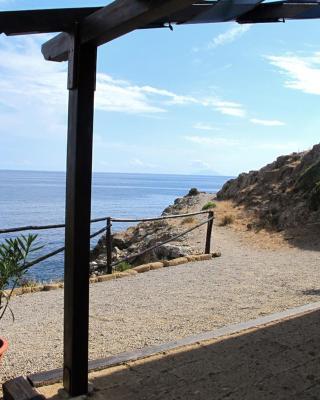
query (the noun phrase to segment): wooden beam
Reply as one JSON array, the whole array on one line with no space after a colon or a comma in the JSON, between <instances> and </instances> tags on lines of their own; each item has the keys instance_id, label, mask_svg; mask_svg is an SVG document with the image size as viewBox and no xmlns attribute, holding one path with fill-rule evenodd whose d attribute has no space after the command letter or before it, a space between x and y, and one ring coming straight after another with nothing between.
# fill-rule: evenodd
<instances>
[{"instance_id":1,"label":"wooden beam","mask_svg":"<svg viewBox=\"0 0 320 400\"><path fill-rule=\"evenodd\" d=\"M280 2L272 2L259 5L249 12L246 13L237 18L237 22L242 23L252 23L275 22L283 20L283 19L318 18L320 17L320 4L312 1L308 3L298 3L290 2L292 3Z\"/></svg>"},{"instance_id":2,"label":"wooden beam","mask_svg":"<svg viewBox=\"0 0 320 400\"><path fill-rule=\"evenodd\" d=\"M165 16L186 8L192 4L194 0L117 0L107 6L85 18L80 25L80 38L81 44L89 43L98 46L130 32L136 29L141 28ZM70 47L70 40L67 34L61 34L42 45L42 52L46 60L54 61L66 61L68 58L68 54Z\"/></svg>"},{"instance_id":3,"label":"wooden beam","mask_svg":"<svg viewBox=\"0 0 320 400\"><path fill-rule=\"evenodd\" d=\"M45 400L44 396L40 395L30 383L26 378L21 376L8 381L3 384L3 399L6 400Z\"/></svg>"},{"instance_id":4,"label":"wooden beam","mask_svg":"<svg viewBox=\"0 0 320 400\"><path fill-rule=\"evenodd\" d=\"M92 156L93 121L94 111L94 94L96 78L96 62L97 48L89 44L81 45L76 34L70 37L72 47L69 63L69 104L68 127L67 164L66 214L65 240L66 244L65 256L64 293L64 367L63 371L64 387L71 396L79 396L87 393L88 385L88 335L89 313L89 272L90 250L90 222L91 200Z\"/></svg>"},{"instance_id":5,"label":"wooden beam","mask_svg":"<svg viewBox=\"0 0 320 400\"><path fill-rule=\"evenodd\" d=\"M67 31L72 31L75 23L80 21L85 17L100 9L99 7L90 7L88 8L74 8L60 9L38 10L12 11L0 12L0 33L4 33L8 35L15 35L26 34L43 33Z\"/></svg>"}]
</instances>

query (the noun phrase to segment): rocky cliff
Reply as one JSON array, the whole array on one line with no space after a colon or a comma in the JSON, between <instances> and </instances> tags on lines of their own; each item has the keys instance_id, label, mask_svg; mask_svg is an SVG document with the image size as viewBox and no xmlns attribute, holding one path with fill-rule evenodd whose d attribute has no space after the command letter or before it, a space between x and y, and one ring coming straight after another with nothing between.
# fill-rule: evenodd
<instances>
[{"instance_id":1,"label":"rocky cliff","mask_svg":"<svg viewBox=\"0 0 320 400\"><path fill-rule=\"evenodd\" d=\"M232 200L238 205L243 205L247 211L254 215L257 222L257 226L279 230L283 230L300 226L314 225L320 222L320 144L316 144L311 150L279 157L273 163L269 164L258 171L252 171L240 174L236 179L229 180L217 194L218 200Z\"/></svg>"},{"instance_id":2,"label":"rocky cliff","mask_svg":"<svg viewBox=\"0 0 320 400\"><path fill-rule=\"evenodd\" d=\"M194 226L206 217L199 217L159 220L161 221L142 222L124 231L114 233L112 237L112 261L115 262L140 253L153 246L171 239ZM168 260L193 254L198 254L203 253L203 247L191 240L189 235L187 234L140 256L130 259L130 264L134 266L150 262L167 259ZM168 206L161 215L174 215L187 213L196 211L200 211L205 202L213 196L199 192L195 189L191 189L187 195L181 198L177 198L172 205ZM106 269L107 252L105 235L98 242L91 255L91 272L97 273Z\"/></svg>"}]
</instances>

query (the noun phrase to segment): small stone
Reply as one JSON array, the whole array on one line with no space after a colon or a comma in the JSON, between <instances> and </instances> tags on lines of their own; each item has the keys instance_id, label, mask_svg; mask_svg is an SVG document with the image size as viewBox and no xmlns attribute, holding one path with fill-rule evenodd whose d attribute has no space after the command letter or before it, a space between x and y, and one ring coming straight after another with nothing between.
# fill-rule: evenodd
<instances>
[{"instance_id":1,"label":"small stone","mask_svg":"<svg viewBox=\"0 0 320 400\"><path fill-rule=\"evenodd\" d=\"M60 285L58 284L47 284L43 286L43 290L46 291L56 290L60 288Z\"/></svg>"},{"instance_id":2,"label":"small stone","mask_svg":"<svg viewBox=\"0 0 320 400\"><path fill-rule=\"evenodd\" d=\"M150 270L150 264L143 264L137 267L133 268L133 270L139 273L141 273L146 272Z\"/></svg>"},{"instance_id":3,"label":"small stone","mask_svg":"<svg viewBox=\"0 0 320 400\"><path fill-rule=\"evenodd\" d=\"M98 282L102 282L109 281L117 278L113 275L115 274L108 274L106 275L102 275L98 277Z\"/></svg>"},{"instance_id":4,"label":"small stone","mask_svg":"<svg viewBox=\"0 0 320 400\"><path fill-rule=\"evenodd\" d=\"M165 260L163 263L165 267L180 265L188 262L188 261L187 257L181 257L170 260Z\"/></svg>"}]
</instances>

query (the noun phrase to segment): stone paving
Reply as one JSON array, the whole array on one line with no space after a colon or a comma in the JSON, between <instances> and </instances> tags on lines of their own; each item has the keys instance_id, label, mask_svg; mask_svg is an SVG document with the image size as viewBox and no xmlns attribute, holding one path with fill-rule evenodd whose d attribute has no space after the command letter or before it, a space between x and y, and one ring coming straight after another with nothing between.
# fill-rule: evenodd
<instances>
[{"instance_id":1,"label":"stone paving","mask_svg":"<svg viewBox=\"0 0 320 400\"><path fill-rule=\"evenodd\" d=\"M96 400L106 399L111 400L168 400L189 399L206 400L210 399L219 400L320 400L320 343L319 339L320 321L320 311L318 310L298 317L271 324L260 329L254 329L226 337L196 344L145 359L91 374L90 379L95 389L89 399ZM49 399L60 399L59 390L60 384L40 389Z\"/></svg>"}]
</instances>

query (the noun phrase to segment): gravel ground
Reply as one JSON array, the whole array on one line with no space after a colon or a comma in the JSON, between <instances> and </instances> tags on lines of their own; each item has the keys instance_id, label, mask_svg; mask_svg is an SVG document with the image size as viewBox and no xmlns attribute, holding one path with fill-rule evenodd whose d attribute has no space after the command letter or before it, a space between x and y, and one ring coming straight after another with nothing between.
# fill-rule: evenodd
<instances>
[{"instance_id":1,"label":"gravel ground","mask_svg":"<svg viewBox=\"0 0 320 400\"><path fill-rule=\"evenodd\" d=\"M91 285L90 332L90 358L94 359L129 350L169 341L229 324L239 322L292 307L320 300L320 273L319 252L292 248L286 248L274 250L261 249L250 246L238 234L228 227L214 227L215 250L222 251L222 257L205 262L191 263L181 266L166 268L122 279ZM6 355L1 366L0 381L16 376L60 367L62 363L62 334L63 290L28 294L13 299L12 306L17 320L12 324L8 315L1 325L5 328L0 333L10 341L10 349Z\"/></svg>"}]
</instances>

